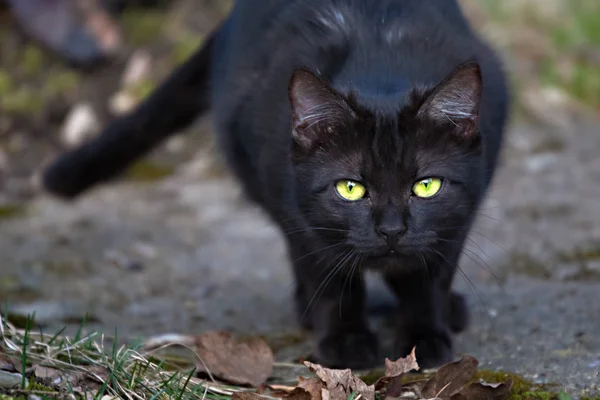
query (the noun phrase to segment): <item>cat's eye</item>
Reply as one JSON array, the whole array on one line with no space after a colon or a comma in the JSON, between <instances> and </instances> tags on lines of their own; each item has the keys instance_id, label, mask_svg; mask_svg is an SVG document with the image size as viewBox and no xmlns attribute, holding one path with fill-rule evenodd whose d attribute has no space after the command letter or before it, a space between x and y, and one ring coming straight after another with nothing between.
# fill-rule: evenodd
<instances>
[{"instance_id":1,"label":"cat's eye","mask_svg":"<svg viewBox=\"0 0 600 400\"><path fill-rule=\"evenodd\" d=\"M366 196L366 190L365 186L358 182L350 180L339 180L335 185L335 189L339 196L345 200L350 201L356 201L360 200Z\"/></svg>"},{"instance_id":2,"label":"cat's eye","mask_svg":"<svg viewBox=\"0 0 600 400\"><path fill-rule=\"evenodd\" d=\"M439 178L432 177L430 178L422 179L414 184L412 190L415 195L421 198L429 198L437 194L440 190L442 186L442 180Z\"/></svg>"}]
</instances>

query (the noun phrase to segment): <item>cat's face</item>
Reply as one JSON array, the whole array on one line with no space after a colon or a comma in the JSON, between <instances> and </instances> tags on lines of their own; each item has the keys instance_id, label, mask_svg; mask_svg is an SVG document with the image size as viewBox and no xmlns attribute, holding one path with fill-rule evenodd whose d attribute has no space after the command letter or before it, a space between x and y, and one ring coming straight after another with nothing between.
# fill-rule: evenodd
<instances>
[{"instance_id":1,"label":"cat's face","mask_svg":"<svg viewBox=\"0 0 600 400\"><path fill-rule=\"evenodd\" d=\"M418 95L396 115L379 116L361 107L355 100L342 97L307 72L300 72L300 82L292 80L290 88L295 119L293 152L299 201L302 211L317 234L334 244L342 243L368 258L393 258L436 251L434 246L441 242L451 244L457 232L464 232L469 224L482 191L481 146L476 126L481 83L478 67L467 66L458 70L427 95Z\"/></svg>"}]
</instances>

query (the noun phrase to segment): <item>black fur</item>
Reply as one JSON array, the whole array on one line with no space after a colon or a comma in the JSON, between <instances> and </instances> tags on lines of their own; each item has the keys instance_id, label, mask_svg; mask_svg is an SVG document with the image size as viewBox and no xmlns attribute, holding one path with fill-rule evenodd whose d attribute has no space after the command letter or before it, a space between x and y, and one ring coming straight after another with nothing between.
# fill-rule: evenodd
<instances>
[{"instance_id":1,"label":"black fur","mask_svg":"<svg viewBox=\"0 0 600 400\"><path fill-rule=\"evenodd\" d=\"M133 114L115 122L99 138L63 156L45 172L44 181L49 191L71 199L95 184L111 178L206 109L210 103L221 148L250 198L262 206L285 232L296 278L298 312L305 325L315 329L319 362L336 367L366 367L381 362L376 338L367 326L362 270L377 267L400 301L394 356L406 355L414 345L420 366L435 366L452 358L451 332L463 331L469 320L464 298L450 290L460 253L474 215L493 177L506 118L508 98L502 65L492 50L472 33L455 0L261 0L238 0L230 16L199 52ZM359 201L347 202L335 193L335 183L346 178L365 184L368 194ZM422 199L412 194L413 183L429 176L444 180L439 194Z\"/></svg>"}]
</instances>

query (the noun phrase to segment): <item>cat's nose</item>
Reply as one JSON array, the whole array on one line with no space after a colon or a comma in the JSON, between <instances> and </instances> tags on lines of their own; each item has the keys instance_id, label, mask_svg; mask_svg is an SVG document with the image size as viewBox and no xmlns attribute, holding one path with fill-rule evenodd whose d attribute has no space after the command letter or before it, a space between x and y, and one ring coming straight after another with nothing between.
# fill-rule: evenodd
<instances>
[{"instance_id":1,"label":"cat's nose","mask_svg":"<svg viewBox=\"0 0 600 400\"><path fill-rule=\"evenodd\" d=\"M387 241L390 246L395 245L399 239L406 231L406 227L403 225L391 225L389 226L383 225L378 227L376 231L378 235Z\"/></svg>"}]
</instances>

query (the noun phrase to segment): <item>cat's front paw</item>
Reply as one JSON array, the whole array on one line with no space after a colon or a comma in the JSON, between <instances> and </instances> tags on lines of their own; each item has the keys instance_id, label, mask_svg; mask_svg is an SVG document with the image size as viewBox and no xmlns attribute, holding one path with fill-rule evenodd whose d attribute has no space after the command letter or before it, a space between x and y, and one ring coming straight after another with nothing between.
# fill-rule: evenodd
<instances>
[{"instance_id":1,"label":"cat's front paw","mask_svg":"<svg viewBox=\"0 0 600 400\"><path fill-rule=\"evenodd\" d=\"M376 337L372 332L366 330L358 332L347 332L335 334L330 334L318 341L317 348L317 361L324 366L331 368L340 368L363 369L378 366L381 362L380 358L378 341Z\"/></svg>"},{"instance_id":2,"label":"cat's front paw","mask_svg":"<svg viewBox=\"0 0 600 400\"><path fill-rule=\"evenodd\" d=\"M465 330L468 326L470 322L469 308L466 299L462 294L455 292L450 292L447 305L448 309L447 313L448 323L449 327L453 333L459 333Z\"/></svg>"},{"instance_id":3,"label":"cat's front paw","mask_svg":"<svg viewBox=\"0 0 600 400\"><path fill-rule=\"evenodd\" d=\"M408 356L414 347L416 347L415 353L417 362L421 369L425 369L438 367L453 360L453 351L452 340L449 333L445 331L433 331L425 332L420 334L406 335L402 334L397 336L394 347L394 357L397 358Z\"/></svg>"}]
</instances>

